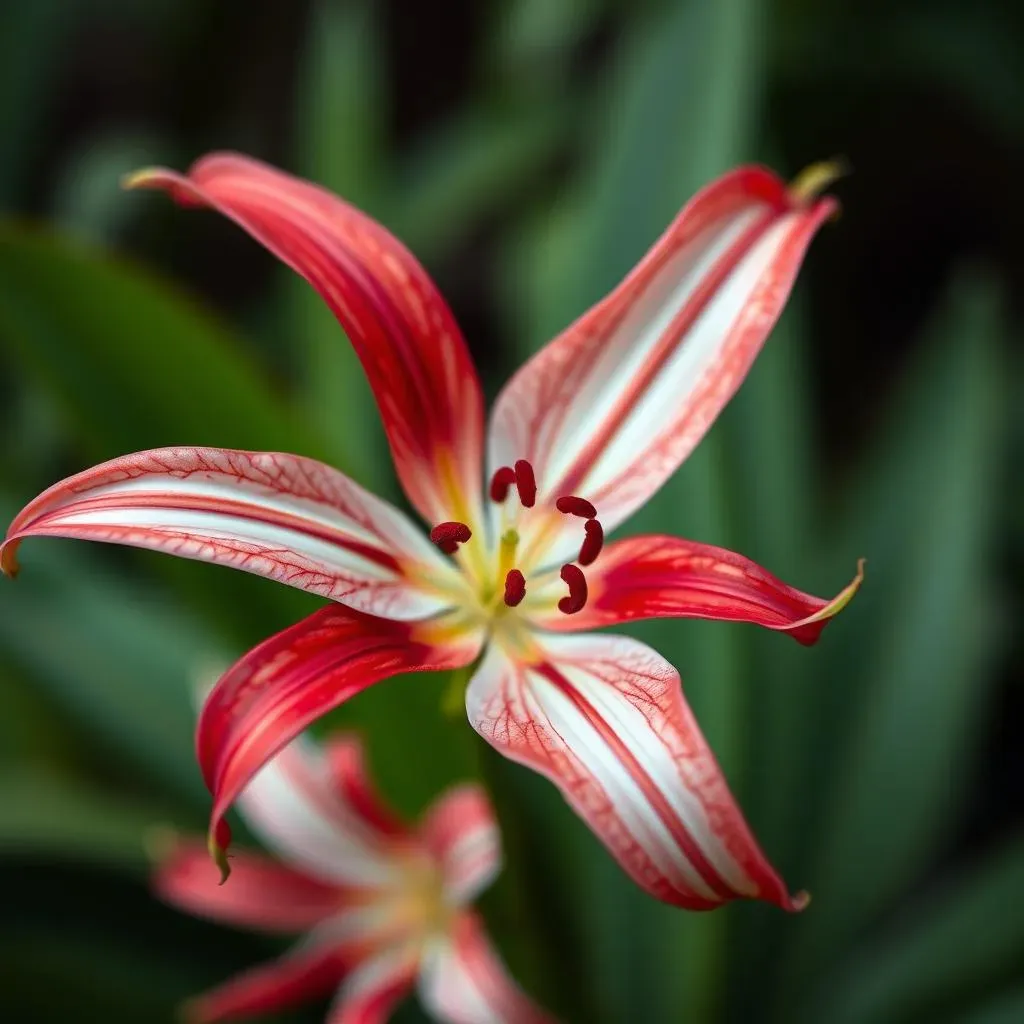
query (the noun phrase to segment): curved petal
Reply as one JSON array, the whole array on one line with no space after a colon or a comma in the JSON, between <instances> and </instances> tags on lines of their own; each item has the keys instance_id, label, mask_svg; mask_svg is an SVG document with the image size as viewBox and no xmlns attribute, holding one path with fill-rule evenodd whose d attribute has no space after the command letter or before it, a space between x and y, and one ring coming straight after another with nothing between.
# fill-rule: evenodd
<instances>
[{"instance_id":1,"label":"curved petal","mask_svg":"<svg viewBox=\"0 0 1024 1024\"><path fill-rule=\"evenodd\" d=\"M511 759L527 765L553 781L632 878L658 899L690 909L710 909L735 898L761 898L787 909L802 909L806 897L791 898L754 840L718 766L683 697L678 673L654 650L631 638L602 634L563 636L537 634L531 660L518 662L493 644L466 693L470 722L490 744Z\"/></svg>"},{"instance_id":2,"label":"curved petal","mask_svg":"<svg viewBox=\"0 0 1024 1024\"><path fill-rule=\"evenodd\" d=\"M830 198L815 201L790 189L767 170L750 166L727 174L700 191L624 281L519 370L498 398L489 429L488 459L491 470L524 458L533 464L539 488L538 506L548 507L560 495L581 495L594 504L606 532L622 521L662 485L700 440L744 378L783 307L805 251L818 227L837 208ZM550 561L562 561L581 543L578 528L549 516Z\"/></svg>"},{"instance_id":3,"label":"curved petal","mask_svg":"<svg viewBox=\"0 0 1024 1024\"><path fill-rule=\"evenodd\" d=\"M470 902L493 882L503 866L498 823L484 789L478 785L466 784L449 789L429 808L420 828L420 836L441 865L446 898L450 906L461 906Z\"/></svg>"},{"instance_id":4,"label":"curved petal","mask_svg":"<svg viewBox=\"0 0 1024 1024\"><path fill-rule=\"evenodd\" d=\"M361 806L350 803L338 789L331 757L313 742L300 735L263 765L238 797L238 808L255 834L279 856L316 879L353 888L382 886L398 877L391 855L397 835L380 833L375 821L364 816Z\"/></svg>"},{"instance_id":5,"label":"curved petal","mask_svg":"<svg viewBox=\"0 0 1024 1024\"><path fill-rule=\"evenodd\" d=\"M553 1024L553 1019L530 1000L509 976L498 956L491 946L478 915L463 911L456 920L449 938L436 940L426 950L420 976L419 989L421 1002L435 1019L446 1024Z\"/></svg>"},{"instance_id":6,"label":"curved petal","mask_svg":"<svg viewBox=\"0 0 1024 1024\"><path fill-rule=\"evenodd\" d=\"M365 762L365 752L360 738L355 735L335 734L324 743L324 754L330 768L334 788L340 799L378 834L385 837L405 837L409 835L409 829L382 801L370 779Z\"/></svg>"},{"instance_id":7,"label":"curved petal","mask_svg":"<svg viewBox=\"0 0 1024 1024\"><path fill-rule=\"evenodd\" d=\"M483 403L475 369L454 318L429 276L408 250L374 220L325 190L239 154L219 153L200 158L185 176L163 168L144 169L126 180L130 187L162 188L183 203L211 206L230 218L315 287L343 326L362 364L378 402L399 477L410 500L429 522L475 518L459 507L462 501L479 502L482 449Z\"/></svg>"},{"instance_id":8,"label":"curved petal","mask_svg":"<svg viewBox=\"0 0 1024 1024\"><path fill-rule=\"evenodd\" d=\"M295 1006L307 1001L323 998L337 985L347 967L345 956L332 944L304 942L283 957L247 971L187 1002L183 1016L190 1024L212 1024L216 1022L267 1013Z\"/></svg>"},{"instance_id":9,"label":"curved petal","mask_svg":"<svg viewBox=\"0 0 1024 1024\"><path fill-rule=\"evenodd\" d=\"M449 604L427 581L442 582L455 573L416 527L396 509L324 464L294 455L179 446L137 453L103 463L52 486L22 510L9 528L0 559L4 572L15 574L15 549L25 537L46 535L113 542L153 549L242 569L377 614L403 619L424 618Z\"/></svg>"},{"instance_id":10,"label":"curved petal","mask_svg":"<svg viewBox=\"0 0 1024 1024\"><path fill-rule=\"evenodd\" d=\"M207 697L200 714L196 736L197 755L207 786L214 798L210 828L211 846L224 872L228 871L224 853L229 837L223 815L253 777L270 758L319 717L381 679L405 672L451 669L471 663L479 648L480 636L466 635L442 645L435 642L431 623L411 624L373 617L332 604L255 647L223 675Z\"/></svg>"},{"instance_id":11,"label":"curved petal","mask_svg":"<svg viewBox=\"0 0 1024 1024\"><path fill-rule=\"evenodd\" d=\"M827 623L852 599L864 577L862 562L854 579L834 598L827 600L796 590L742 555L725 549L665 535L641 535L617 542L606 548L595 564L587 569L589 598L583 610L570 616L557 612L557 600L564 595L565 586L555 577L548 588L535 587L537 611L530 615L538 625L558 631L585 630L645 618L679 617L748 622L787 633L803 645L814 645Z\"/></svg>"},{"instance_id":12,"label":"curved petal","mask_svg":"<svg viewBox=\"0 0 1024 1024\"><path fill-rule=\"evenodd\" d=\"M270 932L306 932L338 911L339 902L338 889L253 852L236 853L232 859L231 885L221 885L216 867L211 863L205 843L195 840L173 838L164 850L156 851L157 863L152 882L154 893L163 900L191 914L239 927Z\"/></svg>"},{"instance_id":13,"label":"curved petal","mask_svg":"<svg viewBox=\"0 0 1024 1024\"><path fill-rule=\"evenodd\" d=\"M418 961L416 949L411 945L402 945L383 950L374 957L363 962L346 978L328 1015L327 1024L383 1024L397 1005L413 989Z\"/></svg>"}]
</instances>

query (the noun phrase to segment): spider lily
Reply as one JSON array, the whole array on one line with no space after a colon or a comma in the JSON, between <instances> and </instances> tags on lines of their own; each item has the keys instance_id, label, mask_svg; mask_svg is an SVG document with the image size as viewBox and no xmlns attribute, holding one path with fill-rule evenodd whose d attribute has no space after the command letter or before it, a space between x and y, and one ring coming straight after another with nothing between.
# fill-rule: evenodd
<instances>
[{"instance_id":1,"label":"spider lily","mask_svg":"<svg viewBox=\"0 0 1024 1024\"><path fill-rule=\"evenodd\" d=\"M410 829L381 804L367 778L358 738L339 735L320 748L299 737L259 770L238 799L248 826L281 861L253 852L234 853L232 883L222 887L203 843L159 834L152 845L157 864L153 887L164 900L199 917L271 933L307 932L305 938L282 958L249 971L190 1002L186 1019L201 1024L274 1011L337 991L329 1024L383 1021L414 986L432 1018L452 1024L552 1024L507 975L469 904L499 874L501 861L497 824L483 790L473 785L454 786L431 807L418 827Z\"/></svg>"},{"instance_id":2,"label":"spider lily","mask_svg":"<svg viewBox=\"0 0 1024 1024\"><path fill-rule=\"evenodd\" d=\"M212 797L210 848L226 871L224 813L263 763L314 720L367 687L396 673L473 667L465 698L470 723L496 750L550 778L634 880L659 900L703 910L738 897L759 898L799 910L806 896L792 897L757 845L683 697L679 673L656 652L636 640L591 630L644 617L676 616L751 622L811 644L859 586L860 574L831 602L794 589L740 554L672 536L646 535L605 544L605 536L648 500L697 444L743 379L784 305L807 245L837 205L817 195L830 174L816 166L789 188L761 167L735 169L699 192L621 284L522 367L500 393L485 431L481 389L465 343L445 302L416 259L380 225L330 193L245 157L221 153L202 158L186 176L162 168L139 171L126 184L166 190L181 204L212 207L229 217L310 282L336 315L362 362L381 412L400 483L429 530L326 465L296 455L182 447L125 455L56 484L25 507L9 529L0 564L13 575L15 549L26 536L63 536L135 545L241 568L329 598L333 603L254 648L221 677L203 708L197 730L197 754Z\"/></svg>"}]
</instances>

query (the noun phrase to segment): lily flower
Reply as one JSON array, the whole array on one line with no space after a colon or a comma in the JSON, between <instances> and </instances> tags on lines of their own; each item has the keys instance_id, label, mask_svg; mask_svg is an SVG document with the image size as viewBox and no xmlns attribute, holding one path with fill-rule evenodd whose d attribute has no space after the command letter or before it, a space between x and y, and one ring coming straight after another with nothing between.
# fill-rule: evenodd
<instances>
[{"instance_id":1,"label":"lily flower","mask_svg":"<svg viewBox=\"0 0 1024 1024\"><path fill-rule=\"evenodd\" d=\"M214 153L183 175L164 169L144 169L126 180L129 187L164 189L181 204L211 207L229 217L310 283L333 311L358 354L379 406L399 480L428 531L330 466L297 455L188 447L162 448L117 458L53 485L15 517L0 555L0 566L13 575L16 547L28 536L62 536L134 545L239 568L330 598L331 604L252 649L221 677L204 705L197 729L197 754L212 798L210 848L226 871L226 811L261 765L318 717L380 680L407 671L469 669L466 705L471 726L498 751L550 778L637 884L662 901L707 910L735 898L756 898L798 910L807 897L791 895L756 843L684 698L678 672L654 650L632 638L591 632L598 627L650 617L678 616L756 623L810 645L858 587L861 575L830 601L796 590L740 554L668 535L637 536L606 544L605 537L654 494L705 434L749 369L783 307L808 244L837 204L818 195L830 172L815 166L789 188L765 168L746 167L727 173L695 196L623 282L522 367L500 393L486 429L480 383L454 317L422 266L385 228L334 195L244 156Z\"/></svg>"},{"instance_id":2,"label":"lily flower","mask_svg":"<svg viewBox=\"0 0 1024 1024\"><path fill-rule=\"evenodd\" d=\"M451 788L434 803L415 830L397 819L378 798L368 778L358 737L334 736L322 748L300 736L259 770L238 798L241 811L251 829L281 860L251 851L235 853L231 884L221 887L203 842L161 834L154 836L155 890L163 900L192 914L239 927L271 933L308 933L282 958L251 970L190 1001L185 1018L192 1024L204 1024L275 1011L336 992L328 1024L366 1024L386 1021L392 1010L415 987L430 1017L445 1024L553 1024L510 979L470 904L494 880L501 868L500 838L493 812L481 787L467 784Z\"/></svg>"}]
</instances>

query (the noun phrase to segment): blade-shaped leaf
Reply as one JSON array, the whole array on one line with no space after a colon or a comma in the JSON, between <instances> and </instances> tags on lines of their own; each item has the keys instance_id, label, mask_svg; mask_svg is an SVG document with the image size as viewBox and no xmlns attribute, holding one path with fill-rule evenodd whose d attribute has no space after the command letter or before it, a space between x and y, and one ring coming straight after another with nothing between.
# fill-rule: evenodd
<instances>
[{"instance_id":1,"label":"blade-shaped leaf","mask_svg":"<svg viewBox=\"0 0 1024 1024\"><path fill-rule=\"evenodd\" d=\"M1024 889L1024 839L1018 838L954 881L920 900L917 907L886 927L882 934L872 937L848 963L844 970L823 983L818 998L801 1020L810 1021L828 1020L840 1024L886 1024L913 1019L934 1020L958 1001L1019 976L1024 939L1024 916L1016 912Z\"/></svg>"},{"instance_id":2,"label":"blade-shaped leaf","mask_svg":"<svg viewBox=\"0 0 1024 1024\"><path fill-rule=\"evenodd\" d=\"M814 879L815 912L801 929L795 967L802 985L927 866L937 840L949 831L968 776L965 772L989 693L984 670L993 652L993 621L986 546L995 503L995 476L1004 424L997 336L1000 327L995 296L982 282L963 281L912 373L915 394L900 404L907 422L883 435L884 452L864 487L874 504L855 501L846 536L855 535L869 563L868 583L848 613L849 623L827 650L828 702L817 705L822 714L830 706L846 727L835 783L825 805Z\"/></svg>"}]
</instances>

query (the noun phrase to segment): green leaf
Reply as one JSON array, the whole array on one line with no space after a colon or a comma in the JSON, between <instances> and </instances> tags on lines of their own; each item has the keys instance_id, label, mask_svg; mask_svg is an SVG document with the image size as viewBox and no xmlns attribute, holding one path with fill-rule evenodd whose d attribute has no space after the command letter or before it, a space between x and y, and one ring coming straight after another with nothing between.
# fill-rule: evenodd
<instances>
[{"instance_id":1,"label":"green leaf","mask_svg":"<svg viewBox=\"0 0 1024 1024\"><path fill-rule=\"evenodd\" d=\"M99 562L68 543L47 542L33 551L17 581L0 580L0 644L7 658L19 665L77 726L170 792L204 807L207 798L196 767L192 746L194 723L191 690L206 665L213 672L230 660L221 641L177 608L143 587L105 574Z\"/></svg>"},{"instance_id":2,"label":"green leaf","mask_svg":"<svg viewBox=\"0 0 1024 1024\"><path fill-rule=\"evenodd\" d=\"M873 502L854 501L843 537L855 536L868 560L868 579L828 648L827 680L832 711L845 726L835 782L828 795L814 874L815 906L801 930L797 966L801 985L923 871L951 824L968 778L960 768L969 761L989 694L986 670L995 642L987 545L996 502L996 474L1005 422L997 341L1000 320L995 296L982 280L961 280L911 376L912 394L898 404L902 423L885 431L861 492Z\"/></svg>"},{"instance_id":3,"label":"green leaf","mask_svg":"<svg viewBox=\"0 0 1024 1024\"><path fill-rule=\"evenodd\" d=\"M63 778L42 773L12 770L0 773L0 855L57 858L76 862L89 861L142 873L149 866L145 850L145 838L154 825L167 820L168 812L157 808L139 806Z\"/></svg>"},{"instance_id":4,"label":"green leaf","mask_svg":"<svg viewBox=\"0 0 1024 1024\"><path fill-rule=\"evenodd\" d=\"M801 1019L807 1022L825 1020L839 1024L892 1024L912 1019L937 1020L951 1004L1019 977L1021 951L1024 947L1024 915L1014 912L1024 891L1024 838L1017 838L960 877L918 901L917 906L867 940L839 974L823 983L818 999Z\"/></svg>"},{"instance_id":5,"label":"green leaf","mask_svg":"<svg viewBox=\"0 0 1024 1024\"><path fill-rule=\"evenodd\" d=\"M1024 1019L1024 988L1018 988L1013 991L994 998L977 1008L948 1019L948 1024L1017 1024Z\"/></svg>"}]
</instances>

